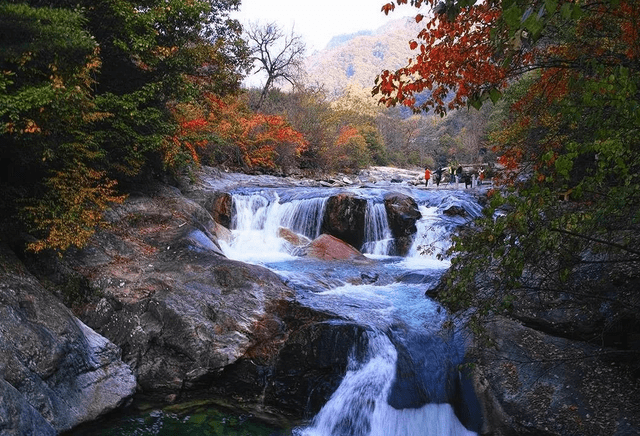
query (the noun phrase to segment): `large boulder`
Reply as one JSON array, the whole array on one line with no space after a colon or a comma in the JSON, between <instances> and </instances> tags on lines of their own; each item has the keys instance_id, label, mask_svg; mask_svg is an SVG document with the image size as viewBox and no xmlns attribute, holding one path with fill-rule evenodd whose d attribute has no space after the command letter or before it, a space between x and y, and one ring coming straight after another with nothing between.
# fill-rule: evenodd
<instances>
[{"instance_id":1,"label":"large boulder","mask_svg":"<svg viewBox=\"0 0 640 436\"><path fill-rule=\"evenodd\" d=\"M417 232L416 221L422 217L419 211L418 206L414 199L402 193L393 192L385 195L384 202L390 229L395 239L396 255L402 256L406 255L413 241L413 235Z\"/></svg>"},{"instance_id":2,"label":"large boulder","mask_svg":"<svg viewBox=\"0 0 640 436\"><path fill-rule=\"evenodd\" d=\"M322 234L303 249L302 255L321 260L345 260L367 262L369 261L362 253L347 243L333 236L326 234Z\"/></svg>"},{"instance_id":3,"label":"large boulder","mask_svg":"<svg viewBox=\"0 0 640 436\"><path fill-rule=\"evenodd\" d=\"M68 430L77 425L93 419L118 407L133 395L137 382L129 366L122 362L119 348L81 322L31 274L7 247L0 245L0 366L0 435L23 435L28 434L51 435Z\"/></svg>"},{"instance_id":4,"label":"large boulder","mask_svg":"<svg viewBox=\"0 0 640 436\"><path fill-rule=\"evenodd\" d=\"M216 227L211 217L201 206L166 189L157 191L153 195L131 198L107 215L111 225L95 235L86 247L68 258L75 270L89 278L91 287L99 291L100 298L81 308L81 317L87 324L120 346L123 351L123 360L131 365L137 375L141 391L155 398L175 400L206 387L210 378L243 356L253 342L255 325L264 314L270 302L291 297L291 291L277 276L264 268L230 260L221 255L214 233Z\"/></svg>"},{"instance_id":5,"label":"large boulder","mask_svg":"<svg viewBox=\"0 0 640 436\"><path fill-rule=\"evenodd\" d=\"M518 322L504 317L495 317L485 324L487 336L492 346L479 342L469 351L477 357L477 364L474 368L474 379L475 389L481 402L485 418L482 434L505 435L548 435L559 436L622 435L640 434L640 382L624 362L626 353L581 342L549 335L524 326Z\"/></svg>"},{"instance_id":6,"label":"large boulder","mask_svg":"<svg viewBox=\"0 0 640 436\"><path fill-rule=\"evenodd\" d=\"M336 319L332 315L317 312L293 302L285 302L272 309L261 321L255 343L242 358L232 365L227 366L211 385L214 390L246 401L252 399L262 406L251 412L259 416L261 409L276 410L294 419L309 419L318 412L337 388L344 376L350 361L364 358L368 341L367 330L362 326Z\"/></svg>"},{"instance_id":7,"label":"large boulder","mask_svg":"<svg viewBox=\"0 0 640 436\"><path fill-rule=\"evenodd\" d=\"M321 233L326 233L344 241L351 245L357 249L361 248L364 241L365 231L365 216L367 204L366 200L347 193L343 193L332 196L328 199L325 207L325 211L321 228Z\"/></svg>"},{"instance_id":8,"label":"large boulder","mask_svg":"<svg viewBox=\"0 0 640 436\"><path fill-rule=\"evenodd\" d=\"M368 338L363 327L355 324L332 321L305 324L293 331L277 356L271 377L265 391L265 403L295 416L308 419L315 415L328 400L339 385L347 371L349 362L354 359L362 359L367 349Z\"/></svg>"}]
</instances>

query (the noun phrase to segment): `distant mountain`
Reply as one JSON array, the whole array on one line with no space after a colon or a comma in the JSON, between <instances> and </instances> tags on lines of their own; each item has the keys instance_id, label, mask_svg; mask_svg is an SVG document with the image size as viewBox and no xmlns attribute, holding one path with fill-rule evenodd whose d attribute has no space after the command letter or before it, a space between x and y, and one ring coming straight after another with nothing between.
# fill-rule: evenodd
<instances>
[{"instance_id":1,"label":"distant mountain","mask_svg":"<svg viewBox=\"0 0 640 436\"><path fill-rule=\"evenodd\" d=\"M405 66L412 55L409 46L409 41L417 36L422 27L411 18L402 18L391 22L373 31L363 31L352 34L335 36L329 43L325 49L316 52L307 58L305 62L305 67L310 83L323 84L332 96L339 96L348 84L357 84L362 87L373 88L375 77L382 71L386 69L394 70Z\"/></svg>"},{"instance_id":2,"label":"distant mountain","mask_svg":"<svg viewBox=\"0 0 640 436\"><path fill-rule=\"evenodd\" d=\"M363 30L358 32L350 34L346 34L335 36L331 39L325 48L327 50L335 48L359 36L367 36L373 34L373 30Z\"/></svg>"}]
</instances>

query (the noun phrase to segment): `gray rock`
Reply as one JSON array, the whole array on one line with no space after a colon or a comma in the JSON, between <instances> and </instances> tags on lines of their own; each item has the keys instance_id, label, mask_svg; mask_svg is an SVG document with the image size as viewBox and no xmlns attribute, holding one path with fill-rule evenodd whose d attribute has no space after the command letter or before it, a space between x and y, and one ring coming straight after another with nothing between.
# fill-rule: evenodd
<instances>
[{"instance_id":1,"label":"gray rock","mask_svg":"<svg viewBox=\"0 0 640 436\"><path fill-rule=\"evenodd\" d=\"M133 198L111 212L111 228L97 233L87 247L67 259L79 272L90 278L91 286L100 291L102 298L82 308L81 317L86 323L121 347L124 361L130 364L137 376L139 385L144 393L160 399L174 398L207 388L210 379L245 354L254 341L256 324L265 314L270 304L280 299L288 299L292 293L277 276L264 268L226 259L219 249L215 232L216 226L209 213L198 203L173 194L170 190L157 190L154 195Z\"/></svg>"},{"instance_id":2,"label":"gray rock","mask_svg":"<svg viewBox=\"0 0 640 436\"><path fill-rule=\"evenodd\" d=\"M365 199L357 197L349 193L343 193L332 196L328 199L325 207L325 212L322 224L321 232L328 234L348 243L357 249L361 248L364 240L365 218L367 203Z\"/></svg>"},{"instance_id":3,"label":"gray rock","mask_svg":"<svg viewBox=\"0 0 640 436\"><path fill-rule=\"evenodd\" d=\"M36 278L29 273L9 249L3 246L0 250L2 269L0 273L0 380L0 410L7 411L0 420L1 434L48 434L65 431L81 423L92 420L119 406L134 393L136 384L131 369L120 360L120 349L82 323L56 298L43 288Z\"/></svg>"},{"instance_id":4,"label":"gray rock","mask_svg":"<svg viewBox=\"0 0 640 436\"><path fill-rule=\"evenodd\" d=\"M416 221L421 218L421 214L414 199L403 193L392 192L385 195L384 202L390 228L395 239L395 243L396 255L402 256L406 255L413 241L413 235L417 232Z\"/></svg>"},{"instance_id":5,"label":"gray rock","mask_svg":"<svg viewBox=\"0 0 640 436\"><path fill-rule=\"evenodd\" d=\"M509 435L553 435L574 436L628 434L637 434L640 429L640 383L619 360L624 354L611 349L604 349L581 342L548 335L503 317L496 317L486 324L488 336L494 345L489 347L479 343L470 351L478 356L478 364L474 370L475 389L483 406L486 426L482 434Z\"/></svg>"}]
</instances>

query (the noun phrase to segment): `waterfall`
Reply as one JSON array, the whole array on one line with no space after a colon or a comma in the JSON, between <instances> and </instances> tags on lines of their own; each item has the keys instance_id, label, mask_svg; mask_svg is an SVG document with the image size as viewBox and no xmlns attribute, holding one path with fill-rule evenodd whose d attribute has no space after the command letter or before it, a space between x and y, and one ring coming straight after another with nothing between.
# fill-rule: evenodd
<instances>
[{"instance_id":1,"label":"waterfall","mask_svg":"<svg viewBox=\"0 0 640 436\"><path fill-rule=\"evenodd\" d=\"M442 221L438 207L432 207L424 205L420 205L419 210L423 218L416 222L417 231L412 245L407 256L410 258L419 258L425 256L432 259L436 259L438 255L444 255L451 244L451 231Z\"/></svg>"},{"instance_id":2,"label":"waterfall","mask_svg":"<svg viewBox=\"0 0 640 436\"><path fill-rule=\"evenodd\" d=\"M233 241L221 242L223 250L228 257L247 262L260 262L287 259L292 258L287 249L286 241L279 236L280 229L285 228L310 239L314 239L319 236L327 197L316 197L283 201L278 193L257 192L246 194L234 194L232 198L234 213L231 226L234 232Z\"/></svg>"},{"instance_id":3,"label":"waterfall","mask_svg":"<svg viewBox=\"0 0 640 436\"><path fill-rule=\"evenodd\" d=\"M363 246L361 252L376 255L388 255L393 239L391 231L389 227L386 209L384 203L368 199L365 215L365 236Z\"/></svg>"},{"instance_id":4,"label":"waterfall","mask_svg":"<svg viewBox=\"0 0 640 436\"><path fill-rule=\"evenodd\" d=\"M232 228L241 231L260 231L271 236L276 235L279 228L284 227L312 239L319 236L327 197L319 197L307 199L300 199L283 202L276 192L272 199L264 195L258 194L233 195L233 205L235 212L232 223Z\"/></svg>"},{"instance_id":5,"label":"waterfall","mask_svg":"<svg viewBox=\"0 0 640 436\"><path fill-rule=\"evenodd\" d=\"M396 409L389 405L387 400L395 379L398 354L395 347L386 335L380 332L369 335L369 360L358 366L352 364L339 387L307 428L293 430L295 436L471 436L477 434L466 429L456 417L450 404L440 404L430 403L418 408Z\"/></svg>"},{"instance_id":6,"label":"waterfall","mask_svg":"<svg viewBox=\"0 0 640 436\"><path fill-rule=\"evenodd\" d=\"M282 276L295 292L298 301L310 308L332 314L338 319L366 327L368 350L365 358L352 358L339 386L309 424L292 430L294 436L468 436L477 434L467 428L479 430L477 407L463 393L470 389L458 372L458 365L463 364L464 343L452 333L444 339L442 327L447 319L446 311L437 302L425 297L425 290L436 283L449 265L449 261L438 258L449 248L451 231L476 213L474 200L461 194L413 190L422 217L416 224L418 230L408 256L404 258L389 255L393 240L380 190L359 189L358 195L367 199L363 252L373 259L372 271L366 272L362 264L301 259L287 252L287 241L279 234L282 227L311 239L319 236L327 200L334 193L297 187L297 190L263 190L233 194L234 215L232 226L233 240L222 247L228 257L247 262L261 263ZM466 216L447 216L442 212L451 205L459 205L469 211Z\"/></svg>"}]
</instances>

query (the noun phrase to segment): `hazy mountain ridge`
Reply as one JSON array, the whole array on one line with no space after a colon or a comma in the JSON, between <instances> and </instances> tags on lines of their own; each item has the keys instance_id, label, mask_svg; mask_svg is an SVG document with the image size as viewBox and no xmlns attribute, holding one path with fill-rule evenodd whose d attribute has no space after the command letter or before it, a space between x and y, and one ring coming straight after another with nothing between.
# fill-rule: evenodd
<instances>
[{"instance_id":1,"label":"hazy mountain ridge","mask_svg":"<svg viewBox=\"0 0 640 436\"><path fill-rule=\"evenodd\" d=\"M376 76L386 69L394 70L406 65L412 54L408 42L418 34L421 28L412 18L402 18L393 21L373 31L363 31L352 34L338 35L333 38L325 49L314 53L305 60L305 69L310 83L322 83L332 96L338 96L347 85L355 83L363 87L373 87Z\"/></svg>"}]
</instances>

